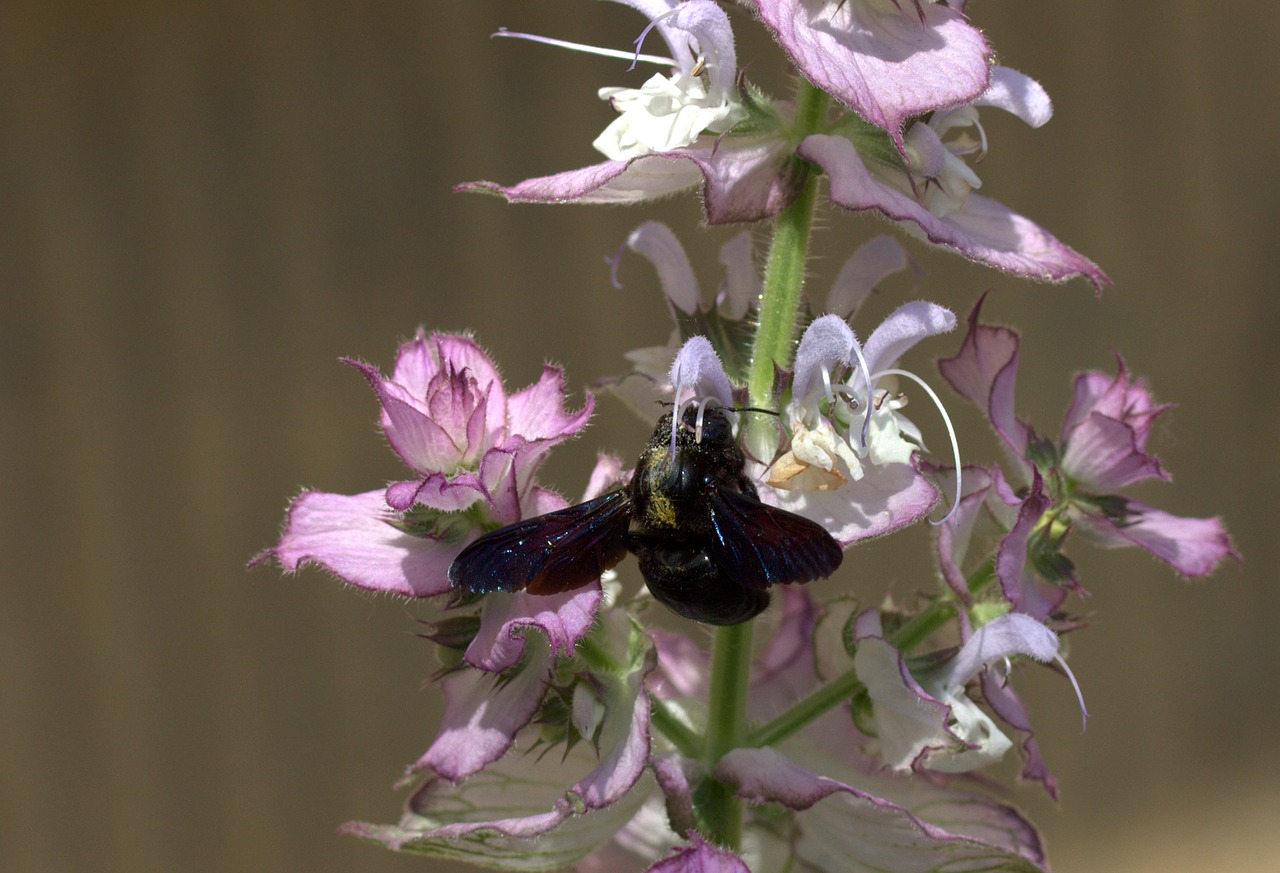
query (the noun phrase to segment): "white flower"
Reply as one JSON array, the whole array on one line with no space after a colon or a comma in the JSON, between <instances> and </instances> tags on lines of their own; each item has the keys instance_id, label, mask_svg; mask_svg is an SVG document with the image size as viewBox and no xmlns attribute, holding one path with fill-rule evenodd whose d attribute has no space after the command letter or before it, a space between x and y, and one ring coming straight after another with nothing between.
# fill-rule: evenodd
<instances>
[{"instance_id":1,"label":"white flower","mask_svg":"<svg viewBox=\"0 0 1280 873\"><path fill-rule=\"evenodd\" d=\"M608 101L621 114L593 141L593 146L611 160L624 160L652 153L666 152L692 145L704 131L719 133L726 131L745 116L745 110L727 95L710 95L702 78L681 72L669 78L656 73L639 89L609 87L598 90L600 98Z\"/></svg>"},{"instance_id":2,"label":"white flower","mask_svg":"<svg viewBox=\"0 0 1280 873\"><path fill-rule=\"evenodd\" d=\"M858 617L855 628L857 646L853 667L872 699L872 716L884 761L895 770L906 771L919 767L944 772L968 772L999 761L1013 743L965 693L965 685L991 664L1021 653L1043 662L1057 657L1058 638L1051 630L1026 614L1013 613L998 617L975 631L951 660L917 678L909 672L902 655L883 635L878 612L870 611Z\"/></svg>"}]
</instances>

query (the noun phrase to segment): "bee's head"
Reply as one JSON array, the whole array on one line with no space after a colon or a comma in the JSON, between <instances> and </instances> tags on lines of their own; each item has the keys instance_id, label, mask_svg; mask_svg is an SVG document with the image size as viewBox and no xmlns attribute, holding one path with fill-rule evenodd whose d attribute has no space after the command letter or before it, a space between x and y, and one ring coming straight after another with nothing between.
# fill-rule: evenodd
<instances>
[{"instance_id":1,"label":"bee's head","mask_svg":"<svg viewBox=\"0 0 1280 873\"><path fill-rule=\"evenodd\" d=\"M733 413L733 409L717 405L714 400L710 403L704 401L690 401L684 405L680 413L680 427L684 432L693 434L694 442L700 444L705 441L713 443L723 443L733 440L733 423L730 417Z\"/></svg>"}]
</instances>

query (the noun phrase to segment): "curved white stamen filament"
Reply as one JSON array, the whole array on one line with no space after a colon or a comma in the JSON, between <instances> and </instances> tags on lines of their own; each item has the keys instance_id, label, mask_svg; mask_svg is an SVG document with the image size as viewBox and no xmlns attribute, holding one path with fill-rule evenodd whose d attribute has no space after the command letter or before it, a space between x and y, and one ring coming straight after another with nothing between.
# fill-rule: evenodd
<instances>
[{"instance_id":1,"label":"curved white stamen filament","mask_svg":"<svg viewBox=\"0 0 1280 873\"><path fill-rule=\"evenodd\" d=\"M615 290L622 290L623 286L619 276L619 271L622 257L627 248L627 243L625 242L620 245L613 255L605 258L606 263L610 266L610 283Z\"/></svg>"},{"instance_id":2,"label":"curved white stamen filament","mask_svg":"<svg viewBox=\"0 0 1280 873\"><path fill-rule=\"evenodd\" d=\"M695 442L700 444L702 440L704 416L708 405L715 398L707 397L702 400L698 405L698 409L695 420Z\"/></svg>"},{"instance_id":3,"label":"curved white stamen filament","mask_svg":"<svg viewBox=\"0 0 1280 873\"><path fill-rule=\"evenodd\" d=\"M1089 714L1085 705L1080 687L1076 678L1064 659L1059 654L1055 654L1054 659L1066 674L1074 689L1082 715L1082 732L1087 729L1087 719Z\"/></svg>"},{"instance_id":4,"label":"curved white stamen filament","mask_svg":"<svg viewBox=\"0 0 1280 873\"><path fill-rule=\"evenodd\" d=\"M642 54L637 51L626 51L593 46L537 35L510 31L505 28L501 28L490 37L513 38L536 42L585 53L631 61L633 69L637 61L671 67L678 66L673 59L656 55Z\"/></svg>"},{"instance_id":5,"label":"curved white stamen filament","mask_svg":"<svg viewBox=\"0 0 1280 873\"><path fill-rule=\"evenodd\" d=\"M974 125L979 133L980 143L980 149L977 156L974 160L975 163L979 163L984 160L988 152L988 142L986 133L980 119L975 118Z\"/></svg>"},{"instance_id":6,"label":"curved white stamen filament","mask_svg":"<svg viewBox=\"0 0 1280 873\"><path fill-rule=\"evenodd\" d=\"M699 400L692 397L673 408L673 418L669 454L674 455L677 430L683 419L683 411L692 405L696 404L698 408L695 420L695 442L700 444L702 440L704 419L707 408L713 405L723 409L730 414L736 425L736 411L728 407L724 407L718 397L708 396Z\"/></svg>"},{"instance_id":7,"label":"curved white stamen filament","mask_svg":"<svg viewBox=\"0 0 1280 873\"><path fill-rule=\"evenodd\" d=\"M930 524L937 526L945 523L954 516L958 509L962 492L962 475L960 455L956 433L944 406L936 393L925 381L912 372L899 369L886 369L875 374L875 378L888 375L894 375L906 377L914 381L923 388L939 410L945 424L952 447L955 467L956 491L956 496L950 509L944 517L936 521L930 520Z\"/></svg>"},{"instance_id":8,"label":"curved white stamen filament","mask_svg":"<svg viewBox=\"0 0 1280 873\"><path fill-rule=\"evenodd\" d=\"M866 383L867 401L867 407L861 432L861 443L863 452L867 451L870 421L873 411L874 379L870 372L859 343L855 339L852 344L852 350L857 359L860 371Z\"/></svg>"},{"instance_id":9,"label":"curved white stamen filament","mask_svg":"<svg viewBox=\"0 0 1280 873\"><path fill-rule=\"evenodd\" d=\"M823 382L823 395L829 403L834 401L834 393L829 369L825 365L819 368Z\"/></svg>"},{"instance_id":10,"label":"curved white stamen filament","mask_svg":"<svg viewBox=\"0 0 1280 873\"><path fill-rule=\"evenodd\" d=\"M678 429L683 418L683 412L686 407L698 401L694 398L690 398L675 405L672 411L672 419L671 432L668 453L668 457L674 457L676 445ZM679 393L679 386L677 383L676 389L677 397Z\"/></svg>"},{"instance_id":11,"label":"curved white stamen filament","mask_svg":"<svg viewBox=\"0 0 1280 873\"><path fill-rule=\"evenodd\" d=\"M634 69L637 63L642 57L640 51L641 47L649 32L655 28L659 22L676 14L681 10L678 6L654 18L640 33L633 43L635 47L632 64L628 69L629 72ZM674 61L671 65L675 66Z\"/></svg>"}]
</instances>

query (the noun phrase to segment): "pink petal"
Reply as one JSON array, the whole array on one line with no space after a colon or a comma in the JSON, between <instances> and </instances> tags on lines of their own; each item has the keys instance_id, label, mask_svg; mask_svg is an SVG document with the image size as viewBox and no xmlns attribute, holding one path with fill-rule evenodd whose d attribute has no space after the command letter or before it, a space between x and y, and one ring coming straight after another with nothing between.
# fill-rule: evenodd
<instances>
[{"instance_id":1,"label":"pink petal","mask_svg":"<svg viewBox=\"0 0 1280 873\"><path fill-rule=\"evenodd\" d=\"M950 8L936 3L904 3L889 11L881 11L887 4L801 0L752 0L757 13L797 67L817 86L833 95L868 121L887 130L900 150L902 121L909 116L970 103L988 87L990 50L981 33Z\"/></svg>"},{"instance_id":2,"label":"pink petal","mask_svg":"<svg viewBox=\"0 0 1280 873\"><path fill-rule=\"evenodd\" d=\"M959 352L953 357L939 360L938 366L941 373L957 392L983 410L997 432L1006 442L1016 458L1022 459L1026 452L1030 429L1014 417L1014 400L1019 344L1019 335L1010 329L979 323L979 315L984 298L979 299L969 316L969 328Z\"/></svg>"},{"instance_id":3,"label":"pink petal","mask_svg":"<svg viewBox=\"0 0 1280 873\"><path fill-rule=\"evenodd\" d=\"M481 500L487 502L487 518L500 524L509 524L524 517L521 495L528 497L536 493L532 480L536 457L546 447L539 443L521 445L516 441L517 449L490 449L481 460L478 471L463 470L452 476L441 473L432 473L420 479L393 483L387 487L386 498L389 505L398 510L407 510L416 503L445 512L465 510ZM523 482L517 476L518 472L523 474Z\"/></svg>"},{"instance_id":4,"label":"pink petal","mask_svg":"<svg viewBox=\"0 0 1280 873\"><path fill-rule=\"evenodd\" d=\"M1126 423L1098 413L1093 413L1072 429L1065 446L1061 461L1062 470L1089 489L1101 493L1112 493L1127 485L1153 477L1164 479L1170 478L1157 459L1141 450L1135 430Z\"/></svg>"},{"instance_id":5,"label":"pink petal","mask_svg":"<svg viewBox=\"0 0 1280 873\"><path fill-rule=\"evenodd\" d=\"M939 218L907 192L911 186L902 172L882 165L878 171L897 181L894 185L871 173L851 141L841 136L815 135L805 138L798 150L799 155L820 165L830 178L830 198L834 204L855 211L874 209L895 220L915 224L931 242L954 250L972 260L1037 281L1060 282L1083 275L1100 288L1111 282L1099 268L1034 223L993 200L970 192L963 207Z\"/></svg>"},{"instance_id":6,"label":"pink petal","mask_svg":"<svg viewBox=\"0 0 1280 873\"><path fill-rule=\"evenodd\" d=\"M445 542L408 534L393 525L394 514L384 502L382 491L375 491L351 496L309 491L299 495L291 504L279 544L255 560L274 555L286 571L293 571L305 564L318 564L345 582L368 590L418 597L436 595L448 591L447 568L465 544Z\"/></svg>"},{"instance_id":7,"label":"pink petal","mask_svg":"<svg viewBox=\"0 0 1280 873\"><path fill-rule=\"evenodd\" d=\"M633 158L628 161L610 161L546 177L532 178L508 187L488 181L461 184L454 189L459 191L476 190L497 193L511 202L566 203L638 203L663 198L695 186L702 178L704 207L708 224L759 221L777 214L792 201L799 191L790 175L783 172L787 155L785 140L767 138L725 137L704 138L691 147Z\"/></svg>"},{"instance_id":8,"label":"pink petal","mask_svg":"<svg viewBox=\"0 0 1280 873\"><path fill-rule=\"evenodd\" d=\"M500 374L488 354L470 336L449 334L434 334L443 371L457 374L473 385L472 391L476 397L475 404L477 408L483 407L482 425L475 426L469 431L470 449L469 455L473 457L497 444L505 434L508 415L505 392Z\"/></svg>"},{"instance_id":9,"label":"pink petal","mask_svg":"<svg viewBox=\"0 0 1280 873\"><path fill-rule=\"evenodd\" d=\"M524 650L526 630L533 628L540 630L550 644L553 655L572 656L575 645L589 630L595 619L602 595L598 581L583 588L552 595L492 593L485 597L480 629L465 653L464 660L473 666L489 672L501 672L518 662Z\"/></svg>"},{"instance_id":10,"label":"pink petal","mask_svg":"<svg viewBox=\"0 0 1280 873\"><path fill-rule=\"evenodd\" d=\"M1062 441L1066 443L1069 433L1091 414L1095 412L1124 422L1134 429L1138 448L1144 446L1154 420L1165 411L1172 408L1173 404L1157 404L1143 379L1132 380L1122 359L1117 356L1118 370L1114 377L1095 371L1079 374L1073 385L1073 400L1062 427Z\"/></svg>"},{"instance_id":11,"label":"pink petal","mask_svg":"<svg viewBox=\"0 0 1280 873\"><path fill-rule=\"evenodd\" d=\"M624 468L623 463L617 456L605 453L599 453L583 495L583 500L586 501L602 495L629 479L629 471Z\"/></svg>"},{"instance_id":12,"label":"pink petal","mask_svg":"<svg viewBox=\"0 0 1280 873\"><path fill-rule=\"evenodd\" d=\"M511 436L530 441L547 440L553 445L578 434L585 426L594 409L594 398L588 394L582 408L574 412L566 412L564 407L565 391L563 369L547 364L537 382L511 396L507 401L508 431Z\"/></svg>"},{"instance_id":13,"label":"pink petal","mask_svg":"<svg viewBox=\"0 0 1280 873\"><path fill-rule=\"evenodd\" d=\"M514 676L499 677L477 670L462 670L449 675L441 683L445 701L445 710L436 740L415 765L415 769L430 769L446 779L456 782L477 772L502 757L514 743L517 732L527 725L541 703L552 678L552 665L544 642L539 656L535 656Z\"/></svg>"},{"instance_id":14,"label":"pink petal","mask_svg":"<svg viewBox=\"0 0 1280 873\"><path fill-rule=\"evenodd\" d=\"M509 187L489 181L468 182L455 186L455 191L481 191L495 193L514 203L637 203L664 198L692 187L698 183L700 174L697 167L675 155L651 156L624 161L610 161L552 175L527 179Z\"/></svg>"},{"instance_id":15,"label":"pink petal","mask_svg":"<svg viewBox=\"0 0 1280 873\"><path fill-rule=\"evenodd\" d=\"M1088 515L1081 518L1081 529L1092 540L1108 548L1138 545L1186 576L1193 577L1207 576L1225 557L1240 558L1219 518L1181 518L1158 510L1138 501L1129 500L1126 505L1130 515L1122 526L1102 516Z\"/></svg>"},{"instance_id":16,"label":"pink petal","mask_svg":"<svg viewBox=\"0 0 1280 873\"><path fill-rule=\"evenodd\" d=\"M429 387L440 368L437 346L430 340L422 328L419 328L414 338L402 344L397 351L396 358L391 381L402 387L410 397L425 397Z\"/></svg>"},{"instance_id":17,"label":"pink petal","mask_svg":"<svg viewBox=\"0 0 1280 873\"><path fill-rule=\"evenodd\" d=\"M646 873L752 873L740 857L726 850L718 848L702 841L695 833L690 846L677 849L671 856L660 861L648 868Z\"/></svg>"},{"instance_id":18,"label":"pink petal","mask_svg":"<svg viewBox=\"0 0 1280 873\"><path fill-rule=\"evenodd\" d=\"M1046 618L1060 605L1067 593L1060 587L1046 585L1033 574L1027 572L1027 561L1029 536L1051 502L1043 490L1043 481L1038 469L1033 469L1033 479L1030 491L1019 506L1016 521L997 546L994 568L1005 597L1016 610L1042 620Z\"/></svg>"},{"instance_id":19,"label":"pink petal","mask_svg":"<svg viewBox=\"0 0 1280 873\"><path fill-rule=\"evenodd\" d=\"M432 418L425 406L425 396L411 396L404 387L383 379L376 368L353 359L343 359L347 363L361 371L373 389L381 406L381 425L390 445L403 462L414 471L425 474L432 471L451 470L462 460L468 449L465 443L466 426L465 422L452 433Z\"/></svg>"}]
</instances>

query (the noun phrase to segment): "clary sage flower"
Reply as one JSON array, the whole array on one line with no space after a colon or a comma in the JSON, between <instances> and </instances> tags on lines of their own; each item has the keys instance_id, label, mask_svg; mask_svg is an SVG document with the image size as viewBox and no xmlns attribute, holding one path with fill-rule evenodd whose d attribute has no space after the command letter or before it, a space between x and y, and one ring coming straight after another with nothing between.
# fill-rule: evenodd
<instances>
[{"instance_id":1,"label":"clary sage flower","mask_svg":"<svg viewBox=\"0 0 1280 873\"><path fill-rule=\"evenodd\" d=\"M619 0L649 16L650 26L667 42L671 75L656 74L639 88L602 88L599 95L621 113L592 144L609 160L592 166L528 180L509 186L483 180L458 186L460 190L490 191L515 202L639 203L661 198L702 184L704 206L710 223L756 221L776 214L793 199L798 191L786 167L785 139L776 123L735 130L749 114L739 95L733 35L726 13L712 0Z\"/></svg>"},{"instance_id":2,"label":"clary sage flower","mask_svg":"<svg viewBox=\"0 0 1280 873\"><path fill-rule=\"evenodd\" d=\"M830 201L852 211L875 210L903 224L903 228L975 261L1031 279L1058 282L1083 275L1100 288L1111 281L1095 264L1058 240L1046 230L997 201L973 192L982 182L962 157L975 153L980 158L986 153L986 137L977 116L977 107L989 106L1006 110L1035 128L1045 124L1052 114L1048 96L1037 82L1009 68L995 67L988 88L961 108L938 108L925 120L916 122L908 129L901 153L867 153L860 149L861 135L857 128L807 137L798 148L799 155L821 166L831 181ZM923 8L936 9L936 4L922 3Z\"/></svg>"},{"instance_id":3,"label":"clary sage flower","mask_svg":"<svg viewBox=\"0 0 1280 873\"><path fill-rule=\"evenodd\" d=\"M469 336L421 333L400 347L391 377L382 377L372 365L344 358L367 378L381 406L380 424L390 446L415 475L384 489L351 496L306 490L292 502L280 543L269 552L289 571L305 563L317 563L346 582L369 590L413 596L439 595L448 591L446 568L463 545L484 527L503 524L565 505L562 497L535 484L534 477L546 450L580 432L592 412L593 399L572 414L564 409L563 372L547 365L537 383L509 396L489 356Z\"/></svg>"},{"instance_id":4,"label":"clary sage flower","mask_svg":"<svg viewBox=\"0 0 1280 873\"><path fill-rule=\"evenodd\" d=\"M999 761L1013 744L994 721L966 695L965 686L983 671L1018 654L1043 662L1051 661L1058 653L1058 637L1048 628L1029 616L1013 613L998 617L973 632L954 657L916 678L910 673L902 654L884 638L880 617L874 610L858 617L854 631L856 644L855 671L866 687L872 708L871 715L883 760L899 772L916 768L957 773L978 769Z\"/></svg>"},{"instance_id":5,"label":"clary sage flower","mask_svg":"<svg viewBox=\"0 0 1280 873\"><path fill-rule=\"evenodd\" d=\"M897 384L892 369L900 356L924 338L952 330L956 318L949 310L923 300L902 305L873 331L863 348L844 319L830 313L812 321L798 345L790 400L783 412L791 437L781 456L771 464L765 479L772 488L770 498L776 505L821 522L845 545L894 531L923 519L936 502L939 494L928 478L920 474L912 459L924 443L917 427L901 413L906 400L891 389Z\"/></svg>"},{"instance_id":6,"label":"clary sage flower","mask_svg":"<svg viewBox=\"0 0 1280 873\"><path fill-rule=\"evenodd\" d=\"M347 583L371 591L414 597L448 594L447 569L462 547L486 529L568 505L562 496L535 483L537 468L549 448L579 433L593 409L591 399L576 413L564 410L563 372L549 365L535 384L509 395L488 355L467 335L420 333L400 347L391 377L383 377L370 365L347 359L368 379L381 405L380 423L390 445L416 477L353 496L306 490L292 501L278 544L257 557L255 563L274 558L289 572L309 563L319 565ZM422 761L456 778L481 767L503 754L541 701L555 654L570 654L594 622L601 592L598 585L548 598L508 593L485 599L480 615L453 620L469 627L460 658L479 672L445 678L446 714L442 737ZM464 745L451 746L450 726L462 721L479 726ZM496 684L491 675L502 673L506 680Z\"/></svg>"},{"instance_id":7,"label":"clary sage flower","mask_svg":"<svg viewBox=\"0 0 1280 873\"><path fill-rule=\"evenodd\" d=\"M980 300L969 317L969 329L958 355L939 362L941 372L958 393L983 409L1025 478L1036 469L1044 478L1057 529L1048 535L1061 538L1069 528L1105 547L1139 546L1188 577L1208 575L1224 557L1238 557L1220 519L1177 517L1115 491L1148 478L1168 479L1157 459L1144 447L1155 419L1170 407L1156 404L1143 380L1133 380L1121 360L1115 377L1092 371L1076 377L1073 401L1056 442L1038 436L1031 426L1015 418L1014 393L1019 343L1016 331L979 322Z\"/></svg>"}]
</instances>

